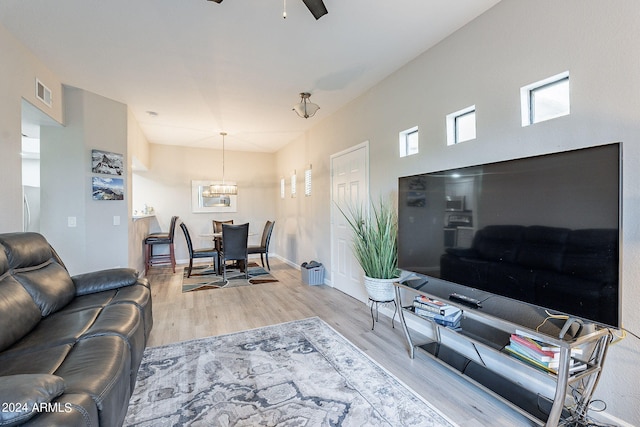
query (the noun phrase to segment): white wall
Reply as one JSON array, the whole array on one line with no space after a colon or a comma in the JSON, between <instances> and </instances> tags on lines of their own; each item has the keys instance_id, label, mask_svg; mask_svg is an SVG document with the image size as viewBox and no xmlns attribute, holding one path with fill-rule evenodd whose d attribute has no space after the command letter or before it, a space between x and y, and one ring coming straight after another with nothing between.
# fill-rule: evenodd
<instances>
[{"instance_id":1,"label":"white wall","mask_svg":"<svg viewBox=\"0 0 640 427\"><path fill-rule=\"evenodd\" d=\"M640 64L637 53L640 49L640 6L635 0L607 1L594 0L540 1L503 0L496 6L405 66L331 117L322 118L322 109L314 119L319 123L302 138L278 152L277 173L284 173L305 163L313 163L315 185L328 188L307 200L282 201L278 208L278 221L292 224L278 231L277 252L296 262L318 256L320 261L330 265L329 182L328 160L331 154L366 140L370 140L371 194L395 192L399 176L620 141L624 142L623 199L623 325L636 333L640 334L640 314L636 307L640 297L640 269L635 261L640 257L640 142ZM640 368L637 363L640 352L640 340L628 338L611 349L596 396L608 404L607 413L633 424L640 424ZM571 115L523 128L520 117L520 87L568 70L571 77ZM445 115L474 104L477 109L477 139L450 147L446 145ZM398 158L398 133L417 124L420 132L420 155ZM312 204L320 209L309 209Z\"/></svg>"},{"instance_id":2,"label":"white wall","mask_svg":"<svg viewBox=\"0 0 640 427\"><path fill-rule=\"evenodd\" d=\"M191 180L221 180L222 151L218 150L150 144L148 171L135 171L133 175L133 209L140 210L146 204L155 208L156 219L151 222L151 231L168 231L171 216L178 215L188 228L195 247L213 246L210 238L198 237L202 234L212 233L212 219L221 220L233 219L236 224L250 222L250 233L256 233L248 239L250 244L258 244L266 221L275 219L276 214L274 204L277 194L275 172L275 154L240 152L225 150L225 180L236 182L238 186L237 213L192 213L191 202ZM189 259L185 241L181 229L177 227L175 239L176 258L183 261ZM276 222L275 229L279 228L280 224Z\"/></svg>"},{"instance_id":3,"label":"white wall","mask_svg":"<svg viewBox=\"0 0 640 427\"><path fill-rule=\"evenodd\" d=\"M9 232L22 231L23 221L22 209L21 156L21 121L22 99L25 99L58 122L62 123L62 107L61 84L58 78L54 75L34 56L11 35L4 27L0 26L0 51L2 56L0 68L0 155L1 162L0 175L0 232ZM48 107L35 97L35 81L36 77L52 90L52 107Z\"/></svg>"},{"instance_id":4,"label":"white wall","mask_svg":"<svg viewBox=\"0 0 640 427\"><path fill-rule=\"evenodd\" d=\"M92 176L123 178L126 186L127 179L125 166L125 175L118 177L91 173L91 150L97 149L127 155L127 109L125 105L80 89L65 87L65 127L41 127L41 232L58 252L72 275L101 269L128 266L128 221L130 213L128 206L129 191L125 191L125 200L99 201L92 199ZM76 217L76 227L68 227L68 217ZM114 217L119 217L120 225L114 225Z\"/></svg>"}]
</instances>

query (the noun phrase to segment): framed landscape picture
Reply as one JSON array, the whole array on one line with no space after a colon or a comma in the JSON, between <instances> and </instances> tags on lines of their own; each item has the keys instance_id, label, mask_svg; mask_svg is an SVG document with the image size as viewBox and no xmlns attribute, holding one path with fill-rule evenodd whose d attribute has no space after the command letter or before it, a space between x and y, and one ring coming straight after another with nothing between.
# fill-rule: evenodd
<instances>
[{"instance_id":1,"label":"framed landscape picture","mask_svg":"<svg viewBox=\"0 0 640 427\"><path fill-rule=\"evenodd\" d=\"M92 177L92 196L93 200L124 200L124 182L123 178Z\"/></svg>"},{"instance_id":2,"label":"framed landscape picture","mask_svg":"<svg viewBox=\"0 0 640 427\"><path fill-rule=\"evenodd\" d=\"M92 172L96 173L114 175L118 175L120 176L124 174L123 159L123 154L115 153L94 149L92 151Z\"/></svg>"}]
</instances>

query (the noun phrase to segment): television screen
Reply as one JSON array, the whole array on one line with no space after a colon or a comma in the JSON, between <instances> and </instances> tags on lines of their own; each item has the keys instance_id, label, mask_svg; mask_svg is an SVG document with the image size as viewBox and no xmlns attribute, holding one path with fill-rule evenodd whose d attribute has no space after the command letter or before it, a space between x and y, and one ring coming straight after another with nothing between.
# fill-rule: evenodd
<instances>
[{"instance_id":1,"label":"television screen","mask_svg":"<svg viewBox=\"0 0 640 427\"><path fill-rule=\"evenodd\" d=\"M401 269L493 293L607 326L619 327L619 260L621 144L615 143L570 151L403 177L399 178L398 233L398 261Z\"/></svg>"}]
</instances>

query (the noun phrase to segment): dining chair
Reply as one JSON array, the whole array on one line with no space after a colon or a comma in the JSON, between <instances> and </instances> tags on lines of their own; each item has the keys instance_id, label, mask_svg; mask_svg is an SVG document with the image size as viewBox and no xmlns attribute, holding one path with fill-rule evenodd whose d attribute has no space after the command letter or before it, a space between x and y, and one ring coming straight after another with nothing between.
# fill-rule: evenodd
<instances>
[{"instance_id":1,"label":"dining chair","mask_svg":"<svg viewBox=\"0 0 640 427\"><path fill-rule=\"evenodd\" d=\"M192 271L193 265L193 260L203 258L213 258L213 263L214 271L218 272L217 268L218 258L218 252L213 248L202 248L194 249L187 226L183 222L180 225L184 234L189 254L189 264L187 272L187 277L190 277Z\"/></svg>"},{"instance_id":2,"label":"dining chair","mask_svg":"<svg viewBox=\"0 0 640 427\"><path fill-rule=\"evenodd\" d=\"M260 254L261 262L264 269L265 263L263 257L263 253L266 260L267 269L270 270L268 255L269 246L272 232L274 227L275 221L266 221L263 231L261 240L260 245L256 245L248 246L248 254Z\"/></svg>"},{"instance_id":3,"label":"dining chair","mask_svg":"<svg viewBox=\"0 0 640 427\"><path fill-rule=\"evenodd\" d=\"M233 220L220 221L214 220L212 221L213 225L213 232L216 233L222 233L222 225L225 224L233 224ZM216 237L215 239L214 237L214 242L216 250L220 253L222 252L222 240L220 237Z\"/></svg>"},{"instance_id":4,"label":"dining chair","mask_svg":"<svg viewBox=\"0 0 640 427\"><path fill-rule=\"evenodd\" d=\"M237 261L244 264L245 276L248 280L248 255L247 250L249 223L248 223L238 225L222 224L222 246L221 259L223 274L223 279L226 283L226 263L229 261Z\"/></svg>"},{"instance_id":5,"label":"dining chair","mask_svg":"<svg viewBox=\"0 0 640 427\"><path fill-rule=\"evenodd\" d=\"M233 224L233 220L229 220L223 221L214 220L212 221L213 225L213 232L216 233L221 233L222 231L222 224Z\"/></svg>"},{"instance_id":6,"label":"dining chair","mask_svg":"<svg viewBox=\"0 0 640 427\"><path fill-rule=\"evenodd\" d=\"M145 275L147 274L150 267L156 264L171 264L174 274L176 262L175 259L174 238L176 223L179 217L177 216L172 216L170 223L170 227L168 233L151 233L144 239L145 249ZM170 253L154 255L153 252L153 247L157 245L168 245Z\"/></svg>"}]
</instances>

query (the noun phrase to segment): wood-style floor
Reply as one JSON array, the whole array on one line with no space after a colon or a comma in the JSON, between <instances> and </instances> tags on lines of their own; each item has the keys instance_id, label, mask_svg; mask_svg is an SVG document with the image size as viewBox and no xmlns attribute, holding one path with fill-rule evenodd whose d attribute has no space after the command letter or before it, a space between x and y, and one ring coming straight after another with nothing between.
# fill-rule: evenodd
<instances>
[{"instance_id":1,"label":"wood-style floor","mask_svg":"<svg viewBox=\"0 0 640 427\"><path fill-rule=\"evenodd\" d=\"M179 265L174 275L170 268L153 267L148 276L152 291L154 324L148 345L155 346L198 338L229 333L316 316L320 317L364 352L462 427L531 425L530 421L426 356L417 354L413 360L409 358L407 345L397 318L394 329L389 318L381 315L373 331L369 306L326 285L310 286L302 283L299 271L276 259L271 259L272 273L279 282L234 288L181 293L183 267Z\"/></svg>"}]
</instances>

